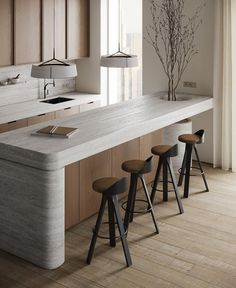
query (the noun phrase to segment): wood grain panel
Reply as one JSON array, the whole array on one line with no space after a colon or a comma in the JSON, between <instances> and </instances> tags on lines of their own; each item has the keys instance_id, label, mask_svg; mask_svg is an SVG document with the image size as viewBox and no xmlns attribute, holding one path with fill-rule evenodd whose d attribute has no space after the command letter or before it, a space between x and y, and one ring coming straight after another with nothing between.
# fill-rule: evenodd
<instances>
[{"instance_id":1,"label":"wood grain panel","mask_svg":"<svg viewBox=\"0 0 236 288\"><path fill-rule=\"evenodd\" d=\"M152 147L158 145L160 145L162 142L162 130L159 130L141 137L140 138L140 159L146 160L144 159L146 159L152 155L151 150ZM153 168L151 173L145 175L145 179L147 183L149 183L153 181L154 179L157 166L158 162L158 158L159 157L155 156L153 158Z\"/></svg>"},{"instance_id":2,"label":"wood grain panel","mask_svg":"<svg viewBox=\"0 0 236 288\"><path fill-rule=\"evenodd\" d=\"M79 192L80 194L79 187L79 178L80 164L81 163L77 162L72 164L65 167L65 225L66 229L67 229L79 223L80 220L79 215L80 206L79 203Z\"/></svg>"},{"instance_id":3,"label":"wood grain panel","mask_svg":"<svg viewBox=\"0 0 236 288\"><path fill-rule=\"evenodd\" d=\"M79 113L79 107L77 106L73 106L75 107L69 107L62 110L59 110L55 112L55 118L57 119L61 119L69 116L74 115L78 113Z\"/></svg>"},{"instance_id":4,"label":"wood grain panel","mask_svg":"<svg viewBox=\"0 0 236 288\"><path fill-rule=\"evenodd\" d=\"M53 20L54 0L42 0L42 60L45 61L51 59L53 56Z\"/></svg>"},{"instance_id":5,"label":"wood grain panel","mask_svg":"<svg viewBox=\"0 0 236 288\"><path fill-rule=\"evenodd\" d=\"M21 64L32 63L41 61L41 0L15 0L14 15L15 18L14 23L14 27L15 31L14 36L15 40L14 41L15 48L14 49L14 54L15 64Z\"/></svg>"},{"instance_id":6,"label":"wood grain panel","mask_svg":"<svg viewBox=\"0 0 236 288\"><path fill-rule=\"evenodd\" d=\"M111 150L107 150L107 151L100 153L96 155L80 161L80 220L84 220L97 212L100 206L101 194L97 193L98 192L93 191L92 186L93 181L99 178L103 177L107 177L111 176Z\"/></svg>"},{"instance_id":7,"label":"wood grain panel","mask_svg":"<svg viewBox=\"0 0 236 288\"><path fill-rule=\"evenodd\" d=\"M89 0L67 0L67 59L77 59L83 57L89 57Z\"/></svg>"},{"instance_id":8,"label":"wood grain panel","mask_svg":"<svg viewBox=\"0 0 236 288\"><path fill-rule=\"evenodd\" d=\"M2 0L0 2L0 37L1 41L0 48L0 66L8 66L13 65L13 1L11 0L6 0L2 1Z\"/></svg>"},{"instance_id":9,"label":"wood grain panel","mask_svg":"<svg viewBox=\"0 0 236 288\"><path fill-rule=\"evenodd\" d=\"M26 119L20 119L22 120L12 121L7 123L1 124L0 125L0 133L2 133L10 131L21 128L29 126L28 125L28 120Z\"/></svg>"},{"instance_id":10,"label":"wood grain panel","mask_svg":"<svg viewBox=\"0 0 236 288\"><path fill-rule=\"evenodd\" d=\"M66 0L56 0L55 6L56 18L55 20L56 24L55 32L56 38L56 58L61 59L65 59L66 57Z\"/></svg>"},{"instance_id":11,"label":"wood grain panel","mask_svg":"<svg viewBox=\"0 0 236 288\"><path fill-rule=\"evenodd\" d=\"M35 116L28 118L28 126L29 126L43 122L49 121L55 119L55 115L54 112L48 112L50 113L46 113Z\"/></svg>"}]
</instances>

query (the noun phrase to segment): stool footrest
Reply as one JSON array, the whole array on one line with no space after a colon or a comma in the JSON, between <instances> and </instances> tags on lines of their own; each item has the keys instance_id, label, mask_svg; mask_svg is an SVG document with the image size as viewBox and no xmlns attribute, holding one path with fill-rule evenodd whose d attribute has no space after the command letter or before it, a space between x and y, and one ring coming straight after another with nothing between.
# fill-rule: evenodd
<instances>
[{"instance_id":1,"label":"stool footrest","mask_svg":"<svg viewBox=\"0 0 236 288\"><path fill-rule=\"evenodd\" d=\"M197 174L190 174L191 177L196 177L204 174L204 171L203 173ZM181 169L182 170L180 167L178 170L178 172L180 175L184 175L185 177L186 173L182 173ZM202 170L198 167L192 166L189 168L191 169L200 170L198 171Z\"/></svg>"},{"instance_id":2,"label":"stool footrest","mask_svg":"<svg viewBox=\"0 0 236 288\"><path fill-rule=\"evenodd\" d=\"M92 230L93 234L96 234L97 238L108 240L110 240L110 237L109 236L105 236L100 234L98 234L95 233L95 229L94 227ZM127 229L123 235L116 236L114 239L122 239L120 238L127 235ZM101 224L107 224L108 226L109 222L104 222ZM114 224L117 225L116 221Z\"/></svg>"},{"instance_id":3,"label":"stool footrest","mask_svg":"<svg viewBox=\"0 0 236 288\"><path fill-rule=\"evenodd\" d=\"M121 206L124 211L128 211L129 213L140 214L150 213L152 209L153 208L148 208L144 210L134 211L136 210L132 211L129 211L125 206L125 204L126 206L128 201L126 201L122 203ZM141 202L149 204L147 200L137 199L135 199L135 202Z\"/></svg>"},{"instance_id":4,"label":"stool footrest","mask_svg":"<svg viewBox=\"0 0 236 288\"><path fill-rule=\"evenodd\" d=\"M151 187L152 189L158 192L163 192L163 189L158 189L156 188L155 190L154 185L152 182ZM168 189L168 192L175 192L175 190L173 189ZM165 181L160 180L159 183L163 183ZM171 184L172 184L172 182L168 180L168 183Z\"/></svg>"}]
</instances>

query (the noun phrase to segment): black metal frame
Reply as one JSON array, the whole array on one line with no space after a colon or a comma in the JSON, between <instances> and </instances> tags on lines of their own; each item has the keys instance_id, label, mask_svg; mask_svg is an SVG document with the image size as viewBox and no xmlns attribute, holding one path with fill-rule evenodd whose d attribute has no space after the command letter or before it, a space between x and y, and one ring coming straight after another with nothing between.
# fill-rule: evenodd
<instances>
[{"instance_id":1,"label":"black metal frame","mask_svg":"<svg viewBox=\"0 0 236 288\"><path fill-rule=\"evenodd\" d=\"M168 193L170 192L168 188L168 183L172 183L180 214L184 213L182 202L180 197L176 180L175 175L172 164L171 157L172 157L176 156L178 152L177 149L177 145L175 145L169 150L165 153L159 156L159 161L157 169L152 188L151 197L151 203L153 204L156 192L156 191L160 191L157 187L159 182L162 182L163 186L163 191L162 189L163 195L163 201L167 202L168 200ZM162 175L162 181L159 180L161 174L161 170L162 170L163 177ZM170 175L171 181L167 180Z\"/></svg>"},{"instance_id":2,"label":"black metal frame","mask_svg":"<svg viewBox=\"0 0 236 288\"><path fill-rule=\"evenodd\" d=\"M148 205L148 209L143 212L146 213L151 213L152 218L157 235L158 233L159 235L159 231L157 223L155 217L152 205L149 194L144 177L144 173L147 173L151 171L152 165L152 156L145 161L145 165L144 166L141 170L136 173L131 173L130 182L130 186L128 196L128 201L124 202L123 204L127 203L126 208L122 208L125 210L124 225L125 230L128 231L129 223L133 222L133 217L134 213L140 213L136 211L135 210L135 205L137 188L138 180L139 179L141 180L142 186L146 197L146 201L144 200Z\"/></svg>"},{"instance_id":3,"label":"black metal frame","mask_svg":"<svg viewBox=\"0 0 236 288\"><path fill-rule=\"evenodd\" d=\"M105 208L107 202L108 202L109 234L110 246L115 248L116 244L116 237L115 226L117 224L120 236L126 261L128 267L132 265L132 262L128 246L126 235L127 234L124 228L122 220L119 209L118 199L117 195L125 191L124 187L126 186L127 182L127 178L123 178L113 185L106 191L103 194L101 204L98 215L92 238L90 245L88 254L87 259L87 264L90 264L93 256L97 238L104 238L99 235L99 231L101 226Z\"/></svg>"},{"instance_id":4,"label":"black metal frame","mask_svg":"<svg viewBox=\"0 0 236 288\"><path fill-rule=\"evenodd\" d=\"M186 146L183 160L182 165L180 169L180 174L178 182L178 186L182 186L183 180L185 177L184 188L184 198L188 198L189 194L189 188L190 176L192 176L190 173L191 167L192 155L192 151L194 150L197 161L199 168L195 167L193 168L199 169L201 173L205 187L205 192L209 192L209 188L207 183L203 168L202 167L197 148L195 144L192 144L186 143ZM200 141L199 145L201 143Z\"/></svg>"}]
</instances>

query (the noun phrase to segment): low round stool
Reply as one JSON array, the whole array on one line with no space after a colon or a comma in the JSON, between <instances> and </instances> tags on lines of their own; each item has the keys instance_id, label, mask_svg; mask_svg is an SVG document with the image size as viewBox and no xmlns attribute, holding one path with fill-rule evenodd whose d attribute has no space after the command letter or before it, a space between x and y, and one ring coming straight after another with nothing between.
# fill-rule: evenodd
<instances>
[{"instance_id":1,"label":"low round stool","mask_svg":"<svg viewBox=\"0 0 236 288\"><path fill-rule=\"evenodd\" d=\"M95 247L97 238L109 239L111 248L116 246L116 239L120 237L122 244L127 266L131 266L132 262L128 246L126 235L119 209L118 199L117 195L118 195L126 191L128 187L127 178L120 179L113 177L106 177L97 180L93 182L93 189L97 192L102 194L102 198L100 207L95 227L93 230L93 236L91 241L89 250L87 258L87 263L90 264L91 262ZM108 211L109 237L104 237L99 235L99 230L101 225L106 203L108 204ZM119 237L116 237L115 228L115 224L117 224L119 232Z\"/></svg>"},{"instance_id":2,"label":"low round stool","mask_svg":"<svg viewBox=\"0 0 236 288\"><path fill-rule=\"evenodd\" d=\"M171 158L177 156L178 154L178 146L177 144L173 146L165 145L159 145L152 148L151 151L154 155L159 156L159 161L154 181L152 188L151 197L151 201L153 204L155 196L157 190L163 192L163 201L168 201L168 194L170 191L168 185L170 183L172 183L179 209L180 214L184 213L184 211L181 199L179 193L177 183L172 164ZM163 190L161 190L157 189L158 183L160 182L164 183L163 184ZM162 169L162 181L159 180L161 172ZM170 176L170 182L168 179L169 174Z\"/></svg>"}]
</instances>

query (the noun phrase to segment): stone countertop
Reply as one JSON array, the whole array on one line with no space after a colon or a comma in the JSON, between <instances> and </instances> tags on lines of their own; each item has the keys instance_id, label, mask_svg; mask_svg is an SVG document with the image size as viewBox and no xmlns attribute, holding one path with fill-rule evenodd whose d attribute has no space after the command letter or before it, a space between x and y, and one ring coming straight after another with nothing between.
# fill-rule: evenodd
<instances>
[{"instance_id":1,"label":"stone countertop","mask_svg":"<svg viewBox=\"0 0 236 288\"><path fill-rule=\"evenodd\" d=\"M96 94L92 94L76 92L73 92L65 94L49 97L46 99L41 99L13 104L8 105L4 106L0 106L0 124L18 120L42 114L64 109L70 107L76 106L87 103L92 101L101 100L100 95ZM56 104L42 103L42 101L50 99L57 98L58 97L72 98L74 100Z\"/></svg>"},{"instance_id":2,"label":"stone countertop","mask_svg":"<svg viewBox=\"0 0 236 288\"><path fill-rule=\"evenodd\" d=\"M55 120L10 132L0 135L0 158L33 167L45 170L54 170L62 168L67 165L83 159L121 144L141 136L170 125L177 122L209 110L213 108L213 98L203 96L191 95L190 100L182 101L170 102L163 100L158 96L154 94L136 98L120 103L100 108L69 117L65 119ZM57 138L41 136L32 136L32 133L49 124L73 127L80 129L77 133L68 139Z\"/></svg>"}]
</instances>

